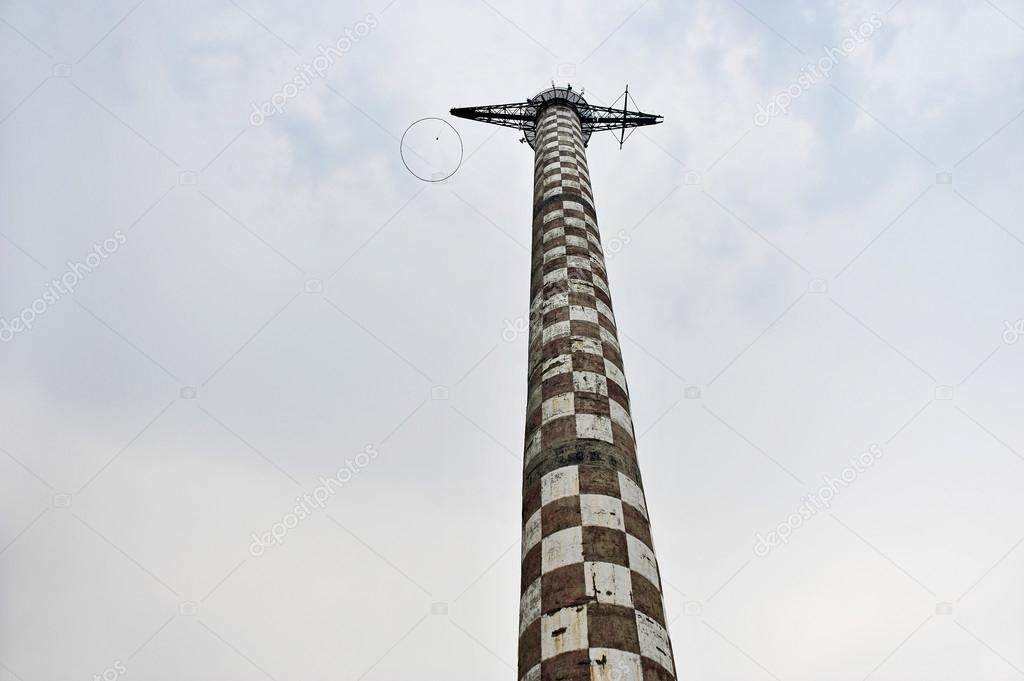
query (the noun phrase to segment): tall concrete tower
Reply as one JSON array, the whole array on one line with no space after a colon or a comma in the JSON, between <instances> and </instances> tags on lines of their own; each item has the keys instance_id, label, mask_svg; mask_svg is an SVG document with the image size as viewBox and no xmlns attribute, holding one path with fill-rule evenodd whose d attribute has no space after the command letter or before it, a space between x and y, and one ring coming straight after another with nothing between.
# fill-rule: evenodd
<instances>
[{"instance_id":1,"label":"tall concrete tower","mask_svg":"<svg viewBox=\"0 0 1024 681\"><path fill-rule=\"evenodd\" d=\"M613 130L624 142L626 129L660 122L659 116L629 111L628 88L622 109L592 106L570 87L548 89L522 103L451 110L452 115L521 129L535 153L527 413L522 507L523 529L519 652L519 678L524 681L675 681L675 669L663 605L662 588L636 454L629 399L586 158L586 146L594 130Z\"/></svg>"}]
</instances>

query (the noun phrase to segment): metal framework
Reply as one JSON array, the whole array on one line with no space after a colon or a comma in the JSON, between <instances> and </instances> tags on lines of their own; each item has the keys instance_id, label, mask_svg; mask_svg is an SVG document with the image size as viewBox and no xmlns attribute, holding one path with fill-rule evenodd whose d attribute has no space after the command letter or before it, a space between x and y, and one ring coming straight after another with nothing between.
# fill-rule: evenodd
<instances>
[{"instance_id":1,"label":"metal framework","mask_svg":"<svg viewBox=\"0 0 1024 681\"><path fill-rule=\"evenodd\" d=\"M527 143L533 148L539 114L544 108L556 104L571 106L579 116L584 139L584 146L588 144L592 133L607 130L619 132L620 147L627 137L625 130L661 123L663 116L628 110L630 98L628 85L624 94L618 99L623 100L622 108L617 108L618 100L610 107L592 105L585 100L581 92L575 92L570 85L564 87L550 87L524 102L473 107L453 108L450 112L453 116L522 130Z\"/></svg>"}]
</instances>

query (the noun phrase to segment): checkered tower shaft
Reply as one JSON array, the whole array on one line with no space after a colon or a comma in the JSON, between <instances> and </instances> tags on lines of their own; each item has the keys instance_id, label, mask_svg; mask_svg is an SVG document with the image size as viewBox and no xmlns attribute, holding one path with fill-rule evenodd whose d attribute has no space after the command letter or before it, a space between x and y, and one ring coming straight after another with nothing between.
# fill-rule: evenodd
<instances>
[{"instance_id":1,"label":"checkered tower shaft","mask_svg":"<svg viewBox=\"0 0 1024 681\"><path fill-rule=\"evenodd\" d=\"M675 669L664 611L661 583L636 456L634 433L579 117L572 107L557 103L541 110L536 127L527 425L524 464L522 568L519 653L519 678L526 681L675 681Z\"/></svg>"}]
</instances>

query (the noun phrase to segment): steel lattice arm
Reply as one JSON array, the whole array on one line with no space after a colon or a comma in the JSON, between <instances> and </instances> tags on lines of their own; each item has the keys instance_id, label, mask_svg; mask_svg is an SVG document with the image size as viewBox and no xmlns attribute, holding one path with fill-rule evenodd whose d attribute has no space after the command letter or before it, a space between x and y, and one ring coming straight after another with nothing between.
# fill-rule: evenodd
<instances>
[{"instance_id":1,"label":"steel lattice arm","mask_svg":"<svg viewBox=\"0 0 1024 681\"><path fill-rule=\"evenodd\" d=\"M585 143L593 132L605 130L621 130L662 123L662 116L628 110L628 88L626 94L627 100L622 109L592 105L570 88L551 88L524 102L473 107L453 108L450 112L453 116L523 130L527 140L532 146L538 115L543 108L555 104L561 104L573 107L579 116Z\"/></svg>"}]
</instances>

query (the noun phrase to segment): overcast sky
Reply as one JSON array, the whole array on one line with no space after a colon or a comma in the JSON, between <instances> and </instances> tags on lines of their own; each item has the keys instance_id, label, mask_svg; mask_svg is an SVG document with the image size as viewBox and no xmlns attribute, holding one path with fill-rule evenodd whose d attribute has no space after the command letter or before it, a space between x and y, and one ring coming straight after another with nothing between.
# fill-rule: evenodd
<instances>
[{"instance_id":1,"label":"overcast sky","mask_svg":"<svg viewBox=\"0 0 1024 681\"><path fill-rule=\"evenodd\" d=\"M271 680L515 679L519 584L521 450L525 419L529 250L533 156L516 131L449 117L450 107L522 101L552 83L573 82L593 104L612 104L627 82L639 106L666 121L637 131L621 151L609 134L594 136L588 151L680 679L817 681L1004 680L1024 678L1024 320L1024 89L1024 0L695 1L567 2L382 0L333 2L0 0L0 680ZM325 501L299 519L303 494Z\"/></svg>"}]
</instances>

